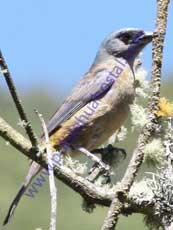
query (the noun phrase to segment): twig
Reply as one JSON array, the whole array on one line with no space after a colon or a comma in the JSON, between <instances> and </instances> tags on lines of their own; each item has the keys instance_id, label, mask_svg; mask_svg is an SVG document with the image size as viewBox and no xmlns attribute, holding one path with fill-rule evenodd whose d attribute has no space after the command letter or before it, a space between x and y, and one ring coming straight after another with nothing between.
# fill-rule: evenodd
<instances>
[{"instance_id":1,"label":"twig","mask_svg":"<svg viewBox=\"0 0 173 230\"><path fill-rule=\"evenodd\" d=\"M23 107L21 103L21 101L17 93L16 88L14 85L12 78L7 65L1 51L0 52L0 62L1 72L4 76L10 92L14 102L17 110L18 110L19 115L22 121L24 121L24 127L29 138L32 144L33 148L36 148L36 150L38 146L38 142L30 123L25 112Z\"/></svg>"},{"instance_id":2,"label":"twig","mask_svg":"<svg viewBox=\"0 0 173 230\"><path fill-rule=\"evenodd\" d=\"M109 210L106 218L102 227L102 230L111 230L115 229L118 221L118 217L122 211L123 203L119 200L118 196L119 192L121 193L127 193L130 189L131 185L132 185L140 167L142 163L144 154L143 151L145 146L148 142L150 138L152 133L155 129L156 125L155 126L156 117L155 112L158 107L158 103L160 96L161 74L162 60L164 43L164 39L166 31L167 17L168 6L170 1L168 0L157 0L157 14L156 31L156 35L153 40L153 52L152 75L152 80L151 85L152 91L152 95L148 106L149 110L149 121L147 125L143 128L138 140L137 146L133 154L130 162L123 178L120 185L120 189L116 191L114 200L113 200Z\"/></svg>"},{"instance_id":3,"label":"twig","mask_svg":"<svg viewBox=\"0 0 173 230\"><path fill-rule=\"evenodd\" d=\"M98 164L101 168L102 170L109 171L110 170L110 166L105 164L105 163L101 161L98 157L91 153L89 151L82 147L80 147L77 149L81 152L94 162Z\"/></svg>"},{"instance_id":4,"label":"twig","mask_svg":"<svg viewBox=\"0 0 173 230\"><path fill-rule=\"evenodd\" d=\"M37 114L41 122L43 131L45 137L46 149L47 154L48 168L49 180L49 184L51 200L51 216L50 225L49 229L52 230L56 230L56 226L57 208L57 191L55 183L53 168L52 156L51 145L49 139L49 137L46 125L44 120L41 114L36 111L35 111Z\"/></svg>"}]
</instances>

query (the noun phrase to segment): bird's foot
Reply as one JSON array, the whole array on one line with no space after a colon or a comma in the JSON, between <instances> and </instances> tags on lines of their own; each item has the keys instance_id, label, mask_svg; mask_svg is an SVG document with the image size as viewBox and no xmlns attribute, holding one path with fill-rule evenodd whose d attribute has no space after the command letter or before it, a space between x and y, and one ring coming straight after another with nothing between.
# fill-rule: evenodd
<instances>
[{"instance_id":1,"label":"bird's foot","mask_svg":"<svg viewBox=\"0 0 173 230\"><path fill-rule=\"evenodd\" d=\"M101 156L102 161L106 164L113 166L118 163L119 163L119 162L122 158L125 159L127 154L125 150L125 149L112 146L110 143L107 147L93 150L92 153L96 154L100 154Z\"/></svg>"}]
</instances>

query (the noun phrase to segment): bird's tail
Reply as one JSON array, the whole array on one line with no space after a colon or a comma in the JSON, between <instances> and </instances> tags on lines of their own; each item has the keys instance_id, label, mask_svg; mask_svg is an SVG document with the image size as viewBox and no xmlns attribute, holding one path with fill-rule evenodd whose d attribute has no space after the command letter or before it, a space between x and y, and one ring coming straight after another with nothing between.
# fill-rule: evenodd
<instances>
[{"instance_id":1,"label":"bird's tail","mask_svg":"<svg viewBox=\"0 0 173 230\"><path fill-rule=\"evenodd\" d=\"M30 165L29 171L24 181L24 182L21 187L16 196L12 202L10 206L7 214L3 223L3 225L6 225L7 224L14 213L15 210L19 202L26 190L30 184L33 178L39 173L42 168L40 165L35 162L32 162L31 167Z\"/></svg>"}]
</instances>

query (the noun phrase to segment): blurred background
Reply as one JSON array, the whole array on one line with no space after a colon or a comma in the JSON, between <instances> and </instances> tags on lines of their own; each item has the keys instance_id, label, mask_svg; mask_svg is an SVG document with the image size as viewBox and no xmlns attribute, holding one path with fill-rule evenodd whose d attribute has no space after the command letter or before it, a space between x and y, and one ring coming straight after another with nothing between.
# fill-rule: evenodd
<instances>
[{"instance_id":1,"label":"blurred background","mask_svg":"<svg viewBox=\"0 0 173 230\"><path fill-rule=\"evenodd\" d=\"M143 1L131 0L133 1L115 1L111 0L107 1L85 1L73 0L75 1L39 0L17 0L13 1L7 0L1 2L1 26L0 47L5 57L21 97L26 110L38 135L41 133L40 124L33 110L37 108L44 117L47 120L67 95L75 84L88 69L92 63L98 48L101 42L109 32L125 27L138 27L147 30L154 30L156 11L156 1L147 0ZM57 181L58 195L58 225L57 229L66 230L95 230L100 229L108 208L97 207L92 215L85 213L81 208L82 198L66 186ZM28 160L13 148L6 143L0 137L0 151L1 155L0 172L0 181L1 185L0 194L0 225L1 225L9 206L26 174L28 167ZM22 229L29 230L33 230L37 228L48 229L49 222L50 202L48 184L47 181L34 198L24 196L11 222L6 229L9 230L17 230ZM168 27L164 52L164 58L162 95L172 100L173 96L172 86L173 82L172 58L173 48L172 36L173 20L171 20L173 13L173 3L170 7L168 21ZM22 133L24 133L22 128L18 125L19 119L3 78L0 78L0 115ZM143 215L134 215L130 217L121 217L117 230L131 229L135 230L140 229L146 229L143 223ZM120 179L135 144L135 134L130 134L126 141L121 143L121 147L126 148L129 154L127 158L116 171L116 180ZM143 52L142 56L143 66L148 72L148 80L150 80L151 62L151 44Z\"/></svg>"}]
</instances>

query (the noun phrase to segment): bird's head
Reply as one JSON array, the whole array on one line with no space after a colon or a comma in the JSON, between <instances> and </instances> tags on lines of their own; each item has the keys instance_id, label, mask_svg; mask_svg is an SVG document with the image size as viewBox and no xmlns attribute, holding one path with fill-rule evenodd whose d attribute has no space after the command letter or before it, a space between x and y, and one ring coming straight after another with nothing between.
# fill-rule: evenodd
<instances>
[{"instance_id":1,"label":"bird's head","mask_svg":"<svg viewBox=\"0 0 173 230\"><path fill-rule=\"evenodd\" d=\"M141 29L129 28L125 28L127 29L122 29L118 31L112 33L108 35L102 43L100 49L96 58L96 62L103 61L105 57L106 58L110 56L110 55L116 58L122 58L126 59L129 63L133 64L134 61L137 56L140 52L146 45L152 41L153 33L151 32L147 32Z\"/></svg>"}]
</instances>

